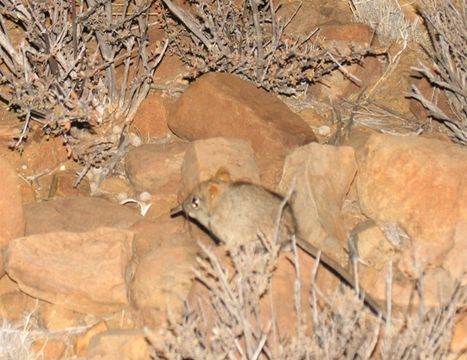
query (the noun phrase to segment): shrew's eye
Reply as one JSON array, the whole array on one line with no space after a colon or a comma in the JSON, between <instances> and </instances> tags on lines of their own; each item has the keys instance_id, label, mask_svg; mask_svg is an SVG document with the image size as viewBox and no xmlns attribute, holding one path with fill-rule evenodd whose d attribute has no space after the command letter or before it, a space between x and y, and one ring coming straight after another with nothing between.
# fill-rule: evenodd
<instances>
[{"instance_id":1,"label":"shrew's eye","mask_svg":"<svg viewBox=\"0 0 467 360\"><path fill-rule=\"evenodd\" d=\"M193 208L198 208L200 204L200 199L197 197L192 197L191 204Z\"/></svg>"}]
</instances>

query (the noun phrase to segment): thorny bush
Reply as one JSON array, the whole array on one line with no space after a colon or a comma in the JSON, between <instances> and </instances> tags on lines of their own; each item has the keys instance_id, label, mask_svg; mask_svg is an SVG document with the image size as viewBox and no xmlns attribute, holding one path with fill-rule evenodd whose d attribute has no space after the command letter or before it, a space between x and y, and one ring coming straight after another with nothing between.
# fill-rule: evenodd
<instances>
[{"instance_id":1,"label":"thorny bush","mask_svg":"<svg viewBox=\"0 0 467 360\"><path fill-rule=\"evenodd\" d=\"M33 124L38 123L46 135L62 136L70 156L79 161L88 169L93 166L101 166L118 152L117 148L122 142L126 126L122 124L131 121L139 105L148 93L153 74L165 50L166 45L159 44L151 49L148 40L148 12L153 1L126 0L119 2L118 9L112 0L87 0L81 1L43 0L36 1L20 0L0 0L0 97L25 121L22 131L13 144L14 148L21 149ZM121 133L116 137L114 123L120 123ZM90 132L96 136L81 136Z\"/></svg>"}]
</instances>

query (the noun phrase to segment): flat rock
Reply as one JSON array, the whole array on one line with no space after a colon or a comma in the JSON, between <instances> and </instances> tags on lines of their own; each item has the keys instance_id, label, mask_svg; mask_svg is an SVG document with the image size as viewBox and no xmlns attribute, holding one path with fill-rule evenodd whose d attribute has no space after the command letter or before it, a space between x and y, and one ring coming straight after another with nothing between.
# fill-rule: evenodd
<instances>
[{"instance_id":1,"label":"flat rock","mask_svg":"<svg viewBox=\"0 0 467 360\"><path fill-rule=\"evenodd\" d=\"M312 130L305 122L274 95L258 88L253 84L230 74L216 73L209 73L196 80L180 97L169 114L168 121L169 128L177 135L188 140L195 140L216 137L235 137L249 140L256 154L263 184L270 187L275 187L279 180L283 162L287 153L294 148L316 140Z\"/></svg>"},{"instance_id":2,"label":"flat rock","mask_svg":"<svg viewBox=\"0 0 467 360\"><path fill-rule=\"evenodd\" d=\"M101 198L83 197L66 197L49 201L29 204L25 206L26 228L25 234L28 235L42 233L63 231L78 232L93 230L99 227L110 227L122 229L126 229L138 221L142 219L136 210L129 207L122 206Z\"/></svg>"},{"instance_id":3,"label":"flat rock","mask_svg":"<svg viewBox=\"0 0 467 360\"><path fill-rule=\"evenodd\" d=\"M53 174L47 175L41 178L41 184L40 182L41 189L48 190L47 198L68 197L89 196L91 189L88 178L85 178L82 179L77 187L75 187L75 183L77 178L76 174L76 170L68 170L60 171Z\"/></svg>"},{"instance_id":4,"label":"flat rock","mask_svg":"<svg viewBox=\"0 0 467 360\"><path fill-rule=\"evenodd\" d=\"M150 351L150 346L146 340L145 335L143 330L109 330L111 331L102 332L94 336L91 340L88 349L86 358L90 360L112 360L116 359L135 360L149 360L153 358Z\"/></svg>"},{"instance_id":5,"label":"flat rock","mask_svg":"<svg viewBox=\"0 0 467 360\"><path fill-rule=\"evenodd\" d=\"M4 254L6 272L16 282L22 291L32 296L64 307L71 310L84 313L99 314L121 310L127 303L127 274L132 256L133 232L109 228L101 228L94 231L81 233L59 232L43 234L38 234L16 239L10 242Z\"/></svg>"},{"instance_id":6,"label":"flat rock","mask_svg":"<svg viewBox=\"0 0 467 360\"><path fill-rule=\"evenodd\" d=\"M464 148L436 140L417 137L401 137L375 134L370 137L365 146L364 151L359 153L358 162L357 188L361 207L364 214L380 223L400 225L412 240L402 244L403 253L399 268L410 277L418 277L413 258L414 254L421 268L441 266L446 269L450 268L449 264L444 263L447 254L456 246L460 249L465 249L467 238L467 153Z\"/></svg>"},{"instance_id":7,"label":"flat rock","mask_svg":"<svg viewBox=\"0 0 467 360\"><path fill-rule=\"evenodd\" d=\"M0 158L0 167L2 174L0 178L0 249L4 246L11 240L24 235L25 227L25 220L23 210L21 193L19 180L12 166L4 159ZM1 266L1 260L0 263L0 276L2 275Z\"/></svg>"},{"instance_id":8,"label":"flat rock","mask_svg":"<svg viewBox=\"0 0 467 360\"><path fill-rule=\"evenodd\" d=\"M239 138L219 138L213 138L193 141L186 151L182 166L182 174L184 194L187 195L197 184L214 176L219 168L223 167L228 170L233 180L241 180L259 184L260 180L258 166L257 166L254 152L249 142Z\"/></svg>"}]
</instances>

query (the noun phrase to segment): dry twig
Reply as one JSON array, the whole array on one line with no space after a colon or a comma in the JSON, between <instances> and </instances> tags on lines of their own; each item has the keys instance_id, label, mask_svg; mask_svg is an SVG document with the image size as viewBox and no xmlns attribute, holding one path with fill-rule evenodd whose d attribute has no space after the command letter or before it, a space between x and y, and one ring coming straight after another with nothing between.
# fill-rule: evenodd
<instances>
[{"instance_id":1,"label":"dry twig","mask_svg":"<svg viewBox=\"0 0 467 360\"><path fill-rule=\"evenodd\" d=\"M452 0L423 0L420 8L429 32L433 48L427 51L433 61L431 68L423 63L413 69L417 71L432 85L433 89L431 96L422 93L414 84L410 96L416 99L427 109L429 116L443 123L450 129L456 140L463 144L467 144L467 86L466 81L467 47L466 43L467 33L467 9L464 1ZM440 91L447 101L447 109L443 111L437 102Z\"/></svg>"}]
</instances>

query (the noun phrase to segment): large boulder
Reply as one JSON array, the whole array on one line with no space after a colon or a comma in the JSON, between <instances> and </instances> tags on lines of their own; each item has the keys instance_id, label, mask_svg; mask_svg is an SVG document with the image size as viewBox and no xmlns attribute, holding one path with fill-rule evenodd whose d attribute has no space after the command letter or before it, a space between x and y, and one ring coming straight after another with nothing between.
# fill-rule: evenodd
<instances>
[{"instance_id":1,"label":"large boulder","mask_svg":"<svg viewBox=\"0 0 467 360\"><path fill-rule=\"evenodd\" d=\"M441 266L449 270L456 277L465 276L466 262L459 259L459 252L466 248L467 236L467 155L465 148L436 140L417 137L403 137L375 134L370 137L358 158L357 188L362 210L366 215L380 223L397 225L407 233L411 241L401 245L403 250L403 256L399 266L407 275L416 276L416 267L423 268ZM451 266L452 261L461 266ZM418 263L414 264L414 256Z\"/></svg>"},{"instance_id":2,"label":"large boulder","mask_svg":"<svg viewBox=\"0 0 467 360\"><path fill-rule=\"evenodd\" d=\"M133 255L133 233L128 231L108 228L101 228L94 231L78 233L60 232L33 235L22 238L18 238L10 242L5 252L5 269L8 275L16 282L22 291L32 296L64 307L71 310L84 313L103 314L118 311L128 304L127 283L131 274L131 259Z\"/></svg>"},{"instance_id":3,"label":"large boulder","mask_svg":"<svg viewBox=\"0 0 467 360\"><path fill-rule=\"evenodd\" d=\"M186 90L175 104L168 118L168 124L170 128L176 135L189 140L195 140L214 137L236 137L249 140L256 154L263 184L273 187L278 183L283 162L288 152L297 147L316 140L314 133L304 120L294 113L274 95L256 87L255 85L236 76L222 73L209 73L199 78Z\"/></svg>"},{"instance_id":4,"label":"large boulder","mask_svg":"<svg viewBox=\"0 0 467 360\"><path fill-rule=\"evenodd\" d=\"M25 206L26 228L25 234L28 235L42 233L63 231L78 232L88 231L102 227L112 227L122 229L126 229L137 222L143 219L135 209L119 205L104 199L92 197L65 197L49 201L29 204Z\"/></svg>"}]
</instances>

